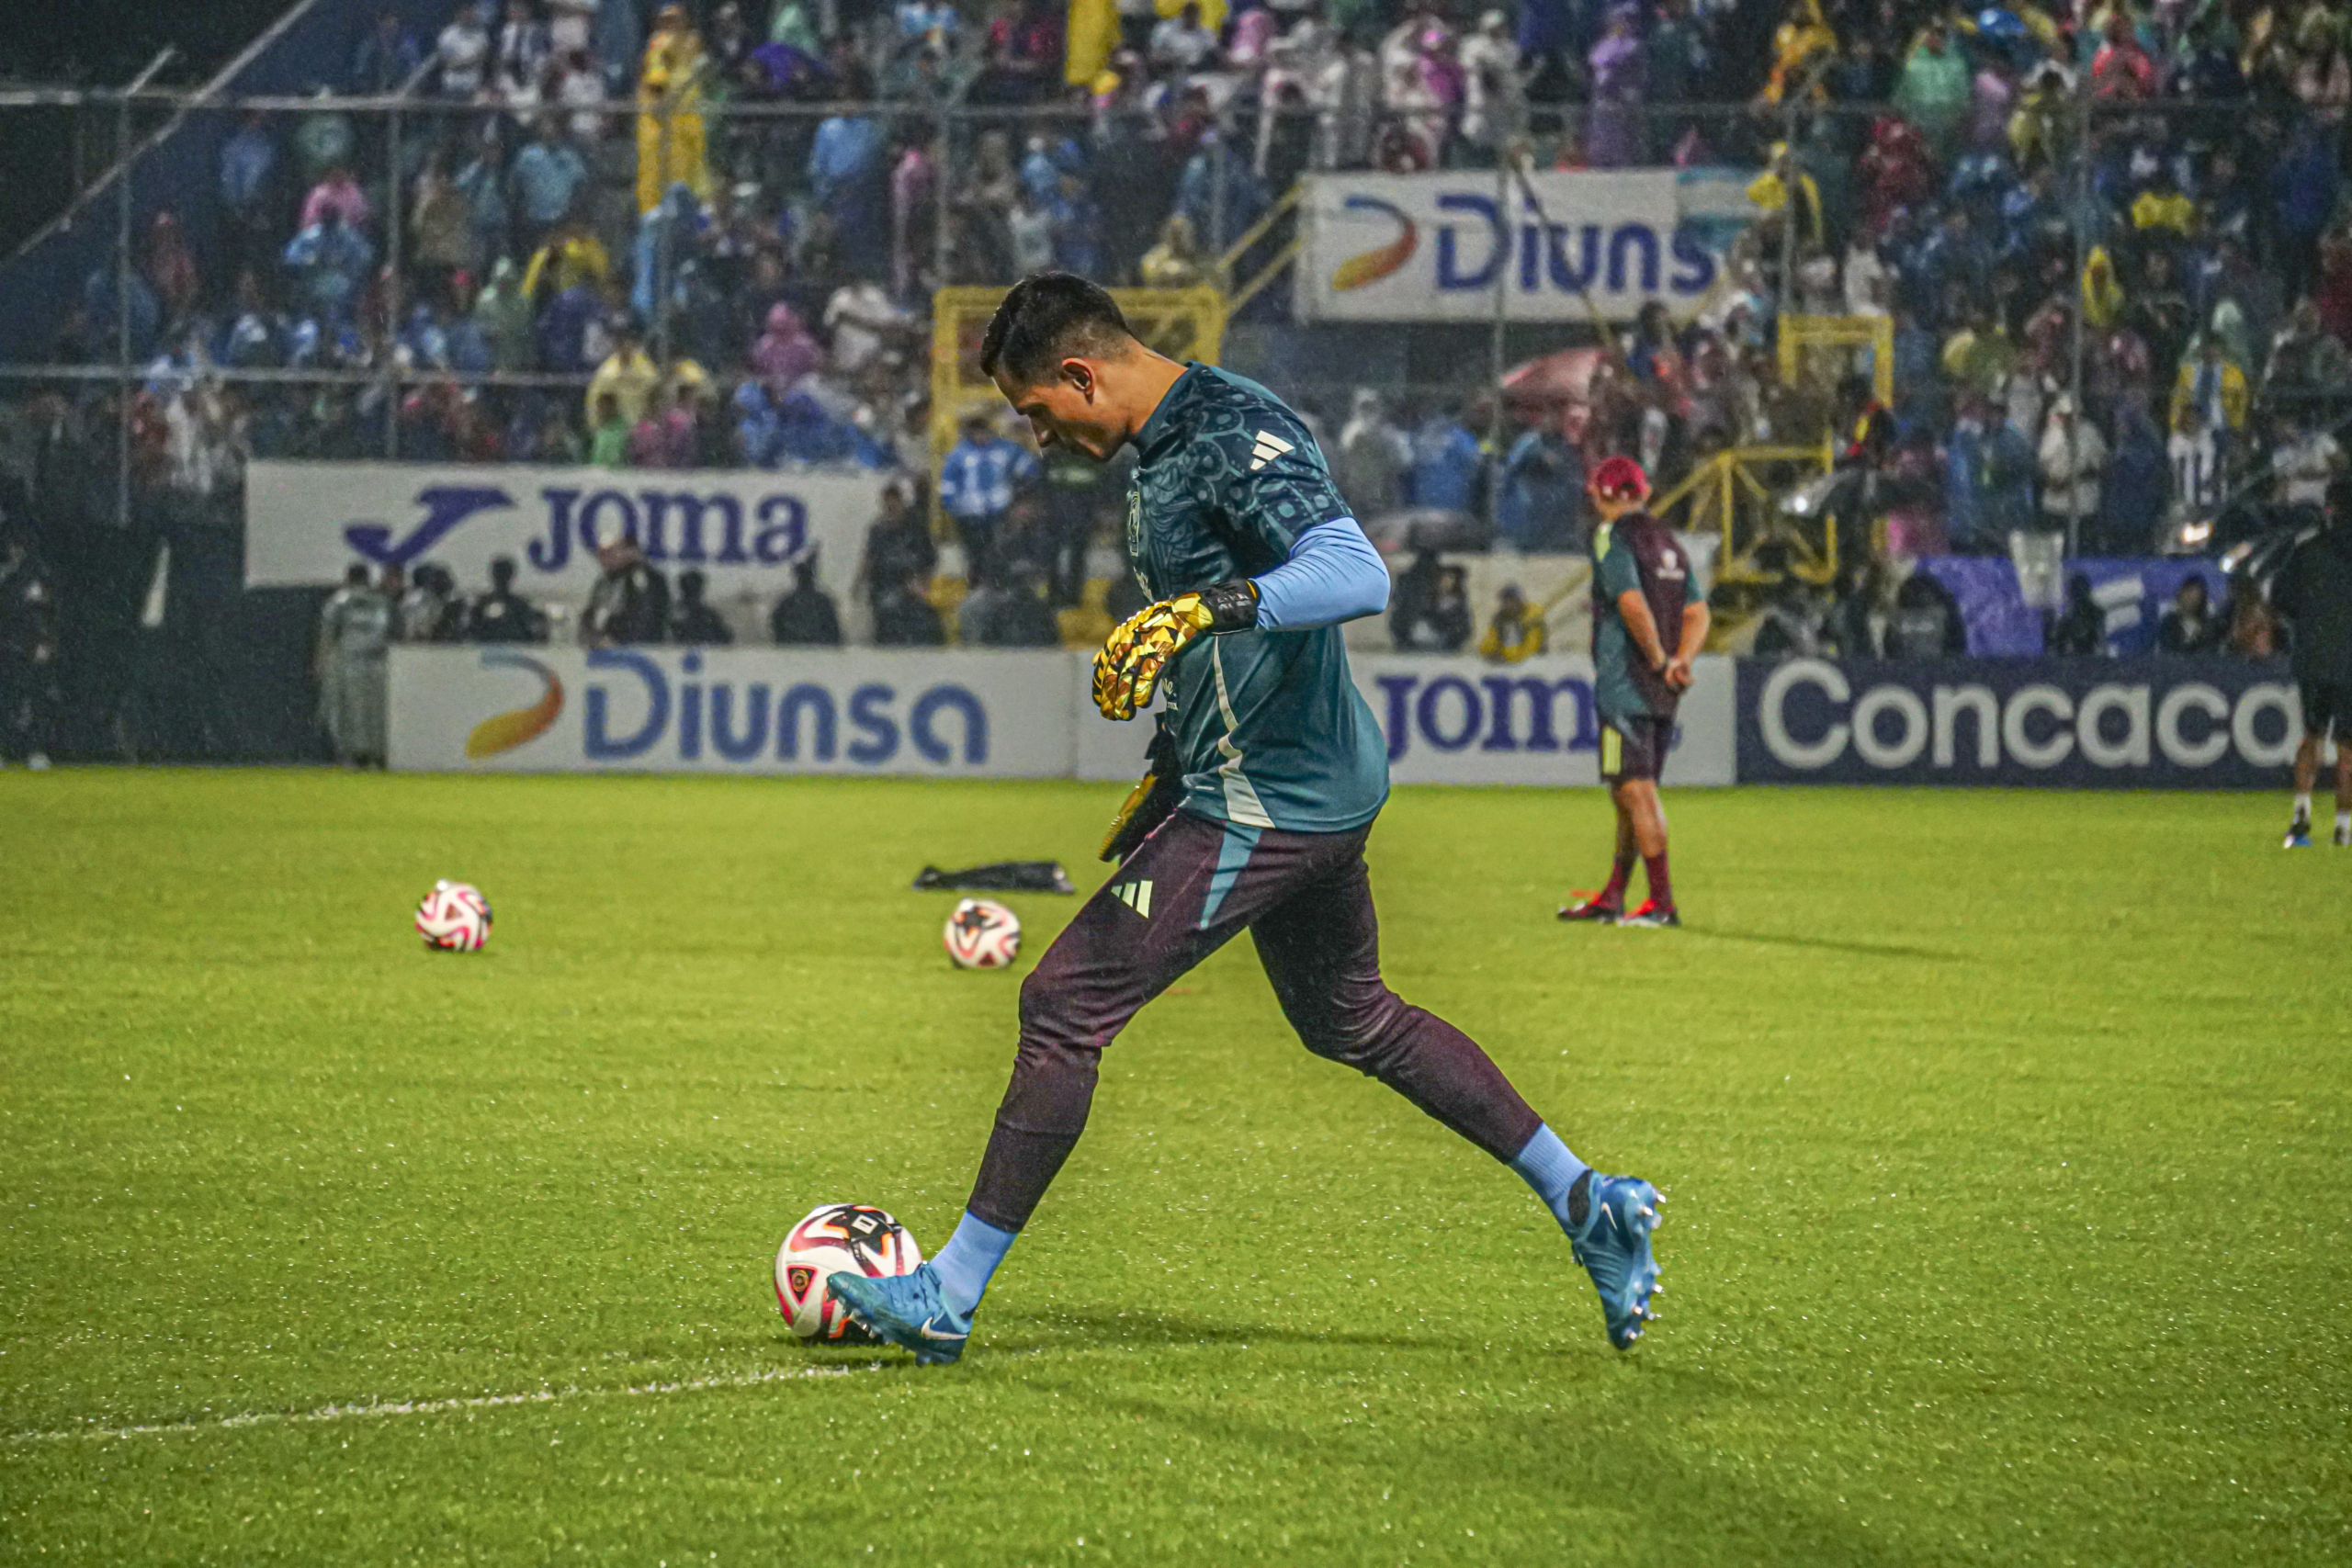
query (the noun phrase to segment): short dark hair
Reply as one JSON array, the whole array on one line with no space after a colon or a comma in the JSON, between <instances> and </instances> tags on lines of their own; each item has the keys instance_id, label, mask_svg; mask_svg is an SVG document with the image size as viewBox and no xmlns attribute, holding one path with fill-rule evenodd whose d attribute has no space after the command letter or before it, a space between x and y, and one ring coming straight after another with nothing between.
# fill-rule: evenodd
<instances>
[{"instance_id":1,"label":"short dark hair","mask_svg":"<svg viewBox=\"0 0 2352 1568\"><path fill-rule=\"evenodd\" d=\"M1070 273L1046 272L1024 278L1009 291L990 320L982 343L980 365L984 374L993 377L1001 370L1024 386L1046 380L1057 360L1072 353L1113 356L1135 337L1115 300L1102 287Z\"/></svg>"}]
</instances>

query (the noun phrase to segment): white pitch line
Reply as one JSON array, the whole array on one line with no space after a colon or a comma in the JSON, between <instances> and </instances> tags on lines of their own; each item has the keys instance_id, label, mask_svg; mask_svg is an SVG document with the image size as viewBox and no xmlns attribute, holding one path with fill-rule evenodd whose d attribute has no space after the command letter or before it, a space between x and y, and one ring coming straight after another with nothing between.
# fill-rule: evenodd
<instances>
[{"instance_id":1,"label":"white pitch line","mask_svg":"<svg viewBox=\"0 0 2352 1568\"><path fill-rule=\"evenodd\" d=\"M278 1425L326 1423L340 1420L432 1415L511 1406L552 1404L579 1399L644 1396L754 1387L781 1381L848 1375L853 1366L824 1366L797 1369L775 1369L733 1376L634 1385L620 1389L583 1389L577 1386L520 1393L443 1399L328 1405L304 1412L265 1412L235 1415L213 1419L154 1423L113 1427L91 1427L19 1433L5 1439L11 1445L78 1438L120 1439L142 1436L224 1431ZM870 1371L885 1363L867 1363Z\"/></svg>"}]
</instances>

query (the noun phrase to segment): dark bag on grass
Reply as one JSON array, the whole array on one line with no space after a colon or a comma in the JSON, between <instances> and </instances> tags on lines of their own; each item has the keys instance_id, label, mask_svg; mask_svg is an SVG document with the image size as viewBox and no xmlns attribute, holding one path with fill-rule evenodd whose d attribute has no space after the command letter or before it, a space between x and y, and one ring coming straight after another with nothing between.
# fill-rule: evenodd
<instances>
[{"instance_id":1,"label":"dark bag on grass","mask_svg":"<svg viewBox=\"0 0 2352 1568\"><path fill-rule=\"evenodd\" d=\"M1062 865L1053 861L1008 861L947 872L927 864L910 885L915 890L1004 891L1040 892L1072 894L1077 890Z\"/></svg>"}]
</instances>

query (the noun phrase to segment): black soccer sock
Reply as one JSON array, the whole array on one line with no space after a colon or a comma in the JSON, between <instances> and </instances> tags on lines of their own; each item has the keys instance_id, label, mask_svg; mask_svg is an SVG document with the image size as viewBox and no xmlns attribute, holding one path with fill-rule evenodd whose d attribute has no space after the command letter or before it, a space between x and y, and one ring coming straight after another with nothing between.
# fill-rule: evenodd
<instances>
[{"instance_id":1,"label":"black soccer sock","mask_svg":"<svg viewBox=\"0 0 2352 1568\"><path fill-rule=\"evenodd\" d=\"M1052 1046L1034 1038L1024 1038L967 1206L970 1213L1004 1231L1022 1231L1083 1133L1098 1074L1099 1052Z\"/></svg>"},{"instance_id":2,"label":"black soccer sock","mask_svg":"<svg viewBox=\"0 0 2352 1568\"><path fill-rule=\"evenodd\" d=\"M1567 1201L1568 1225L1574 1230L1581 1230L1589 1217L1593 1172L1589 1167L1577 1179L1569 1190Z\"/></svg>"}]
</instances>

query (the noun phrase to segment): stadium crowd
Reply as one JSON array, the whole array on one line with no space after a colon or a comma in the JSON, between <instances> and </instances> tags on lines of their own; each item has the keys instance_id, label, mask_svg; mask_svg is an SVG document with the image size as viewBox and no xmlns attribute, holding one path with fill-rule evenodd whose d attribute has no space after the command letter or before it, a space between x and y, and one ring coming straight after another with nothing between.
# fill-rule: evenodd
<instances>
[{"instance_id":1,"label":"stadium crowd","mask_svg":"<svg viewBox=\"0 0 2352 1568\"><path fill-rule=\"evenodd\" d=\"M636 0L465 6L435 39L408 38L392 12L356 47L344 91L430 93L401 141L329 99L302 116L250 115L220 151L218 243L200 257L175 210L146 214L127 306L131 353L151 373L133 426L147 463L182 491L232 484L235 453L520 460L673 466L844 462L921 467L924 303L939 283L1002 281L1045 265L1163 286L1211 280L1211 257L1305 167L1481 165L1515 144L1549 167L1755 163L1764 220L1736 249L1726 287L1692 323L1645 316L1577 446L1639 452L1667 479L1704 446L1783 441L1832 412L1779 380L1770 350L1780 310L1887 317L1894 331L1896 431L1883 459L1926 492L1951 544L1983 548L2046 518L2117 545L2175 499L2211 502L2245 451L2270 452L2283 488L2319 485L2336 456L2311 421L2352 375L2352 241L2335 226L2347 65L2342 17L2324 6L1986 10L1957 19L1930 6L1580 5L1556 0L1452 17L1430 0L1114 10L1005 0L970 17L941 3L814 9L801 0L650 9ZM110 360L119 327L114 270L100 267L57 338L62 363ZM1498 455L1494 520L1506 541L1527 539L1510 489L1548 456L1532 444ZM207 380L204 372L288 367L355 373L300 396ZM462 378L496 372L594 378L590 387L469 389ZM385 361L418 376L386 410ZM2086 148L2075 86L2096 104Z\"/></svg>"},{"instance_id":2,"label":"stadium crowd","mask_svg":"<svg viewBox=\"0 0 2352 1568\"><path fill-rule=\"evenodd\" d=\"M927 402L930 291L1053 265L1165 288L1219 281L1216 255L1306 168L1481 167L1522 153L1537 167L1746 165L1760 217L1730 249L1724 287L1688 321L1649 309L1595 368L1577 407L1511 405L1498 421L1478 389L1396 400L1337 382L1297 386L1357 509L1464 512L1507 549L1572 550L1582 541L1581 472L1604 454L1635 455L1664 486L1722 448L1833 438L1844 463L1864 468L1885 555L2002 551L2014 532L2058 531L2085 554L2146 554L2158 529L2242 492L2282 508L2315 503L2345 464L2332 427L2352 380L2352 238L2339 197L2352 62L2341 7L2252 0L1945 9L1920 0L1528 0L1489 10L1450 0L987 0L511 1L462 6L435 37L411 37L389 10L311 108L245 115L221 144L213 187L140 216L128 288L106 265L61 316L51 357L66 367L112 364L124 337L141 371L127 411L105 379L37 385L9 410L26 549L69 554L86 525L233 528L244 461L254 456L492 460L644 467L854 464L904 474L910 513L940 500L974 583L1074 604L1103 494L982 429L934 467ZM1883 317L1893 337L1891 408L1826 375L1782 380L1775 333L1784 313ZM860 583L878 626L920 620L896 580ZM337 96L410 93L399 127ZM889 560L928 573L930 540Z\"/></svg>"}]
</instances>

